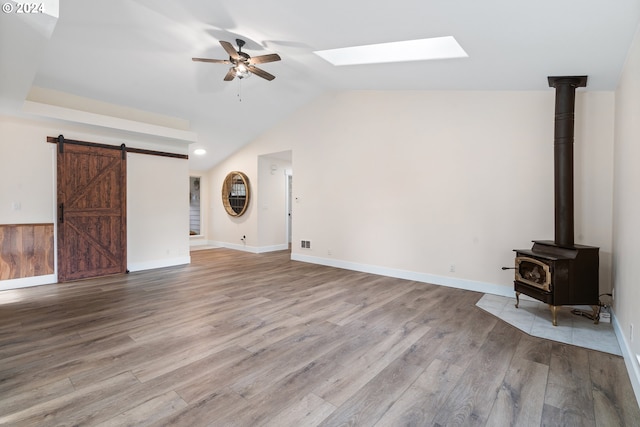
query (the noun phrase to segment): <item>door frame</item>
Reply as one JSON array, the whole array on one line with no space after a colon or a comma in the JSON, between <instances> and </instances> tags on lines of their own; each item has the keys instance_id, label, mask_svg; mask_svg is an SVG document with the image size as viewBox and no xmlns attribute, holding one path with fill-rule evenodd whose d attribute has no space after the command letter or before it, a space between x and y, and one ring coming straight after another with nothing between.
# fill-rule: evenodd
<instances>
[{"instance_id":1,"label":"door frame","mask_svg":"<svg viewBox=\"0 0 640 427\"><path fill-rule=\"evenodd\" d=\"M293 174L291 170L285 170L285 187L286 209L286 239L287 243L291 246L292 242L293 220L293 195L292 190L293 182Z\"/></svg>"}]
</instances>

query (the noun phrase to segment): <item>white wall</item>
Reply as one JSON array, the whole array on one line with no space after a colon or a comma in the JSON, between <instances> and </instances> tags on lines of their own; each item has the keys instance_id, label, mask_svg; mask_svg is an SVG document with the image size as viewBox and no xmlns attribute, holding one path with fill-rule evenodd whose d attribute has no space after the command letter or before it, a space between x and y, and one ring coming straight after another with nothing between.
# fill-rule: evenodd
<instances>
[{"instance_id":1,"label":"white wall","mask_svg":"<svg viewBox=\"0 0 640 427\"><path fill-rule=\"evenodd\" d=\"M207 175L208 197L207 243L240 250L258 253L288 248L286 214L286 170L291 171L291 153L279 149L282 145L277 142L273 144L251 144L236 155L232 156L211 170ZM251 196L248 208L241 217L233 217L227 214L222 204L221 189L225 176L232 171L240 171L246 174L249 180ZM246 235L245 241L240 240ZM272 171L272 166L278 167Z\"/></svg>"},{"instance_id":2,"label":"white wall","mask_svg":"<svg viewBox=\"0 0 640 427\"><path fill-rule=\"evenodd\" d=\"M55 166L56 148L55 144L46 143L46 136L58 136L54 133L47 135L47 129L40 124L31 123L24 120L18 120L0 116L0 224L53 223L55 205ZM16 203L20 205L18 209L13 207Z\"/></svg>"},{"instance_id":3,"label":"white wall","mask_svg":"<svg viewBox=\"0 0 640 427\"><path fill-rule=\"evenodd\" d=\"M640 354L640 329L635 329L632 337L630 328L640 328L640 281L638 275L638 264L640 260L640 222L640 199L639 195L640 181L640 62L640 32L637 32L628 57L616 94L615 146L614 151L614 191L613 214L614 221L613 242L613 284L615 292L614 310L618 336L623 343L623 350L637 399L640 401L640 366L638 358Z\"/></svg>"},{"instance_id":4,"label":"white wall","mask_svg":"<svg viewBox=\"0 0 640 427\"><path fill-rule=\"evenodd\" d=\"M258 164L257 155L249 155L247 156L235 156L226 160L210 171L208 175L209 201L209 212L207 236L208 242L217 245L252 252L260 252L259 247L257 211L257 188ZM240 171L246 174L249 181L250 199L249 204L244 214L239 217L233 217L227 214L222 204L221 191L224 180L227 174L233 171ZM247 237L242 240L243 236Z\"/></svg>"},{"instance_id":5,"label":"white wall","mask_svg":"<svg viewBox=\"0 0 640 427\"><path fill-rule=\"evenodd\" d=\"M189 263L189 177L188 160L139 154L127 153L127 238L128 266L131 271L135 271Z\"/></svg>"},{"instance_id":6,"label":"white wall","mask_svg":"<svg viewBox=\"0 0 640 427\"><path fill-rule=\"evenodd\" d=\"M132 147L187 154L187 144L171 144L164 140L155 144L152 137L140 137L125 135L116 131L54 120L40 120L0 116L0 223L4 224L41 222L46 223L55 223L56 186L55 145L46 142L46 137L63 134L65 138L117 145L124 143ZM189 263L188 235L188 161L129 153L127 166L128 218L128 265L131 270ZM0 282L0 288L4 289L23 285L21 280ZM37 280L28 280L29 285L55 282L55 277L42 276L42 283ZM16 203L21 207L15 210Z\"/></svg>"},{"instance_id":7,"label":"white wall","mask_svg":"<svg viewBox=\"0 0 640 427\"><path fill-rule=\"evenodd\" d=\"M503 272L499 267L513 265L513 248L530 248L532 239L553 239L553 141L554 89L538 92L390 92L356 91L327 94L301 110L211 171L220 181L228 169L247 167L254 177L257 155L292 149L294 170L293 241L311 240L311 249L302 249L294 243L292 257L301 260L498 293L512 296L512 271ZM601 276L601 289L608 290L611 247L612 156L614 93L579 93L577 99L576 153L576 242L600 247L604 266ZM214 239L223 241L237 232L229 220L211 222ZM245 221L257 223L260 212L253 209Z\"/></svg>"},{"instance_id":8,"label":"white wall","mask_svg":"<svg viewBox=\"0 0 640 427\"><path fill-rule=\"evenodd\" d=\"M575 188L574 194L575 222L575 242L600 247L600 293L611 292L612 236L613 168L613 153L615 98L614 92L590 92L586 95L578 90L575 118L574 170Z\"/></svg>"}]
</instances>

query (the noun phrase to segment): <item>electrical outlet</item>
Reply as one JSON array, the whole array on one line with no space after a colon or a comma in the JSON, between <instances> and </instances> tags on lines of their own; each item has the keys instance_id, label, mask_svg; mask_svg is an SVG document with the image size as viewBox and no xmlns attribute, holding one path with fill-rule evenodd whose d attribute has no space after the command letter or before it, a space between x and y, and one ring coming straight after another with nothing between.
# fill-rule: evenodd
<instances>
[{"instance_id":1,"label":"electrical outlet","mask_svg":"<svg viewBox=\"0 0 640 427\"><path fill-rule=\"evenodd\" d=\"M449 272L454 273L456 271L456 267L455 264L450 264L449 268Z\"/></svg>"}]
</instances>

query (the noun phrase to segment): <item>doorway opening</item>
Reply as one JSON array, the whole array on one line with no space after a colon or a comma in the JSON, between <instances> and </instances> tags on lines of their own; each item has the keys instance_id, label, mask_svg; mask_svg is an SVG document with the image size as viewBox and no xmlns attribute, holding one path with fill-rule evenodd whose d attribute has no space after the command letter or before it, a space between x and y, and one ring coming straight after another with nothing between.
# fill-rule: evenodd
<instances>
[{"instance_id":1,"label":"doorway opening","mask_svg":"<svg viewBox=\"0 0 640 427\"><path fill-rule=\"evenodd\" d=\"M197 176L190 176L189 181L190 194L189 203L189 232L190 236L202 236L201 224L202 220L200 199L201 201L201 177Z\"/></svg>"},{"instance_id":2,"label":"doorway opening","mask_svg":"<svg viewBox=\"0 0 640 427\"><path fill-rule=\"evenodd\" d=\"M290 244L292 240L292 225L293 217L291 195L293 178L292 159L292 150L273 153L258 156L258 190L257 203L259 207L258 228L260 251L266 251L285 250L290 248Z\"/></svg>"}]
</instances>

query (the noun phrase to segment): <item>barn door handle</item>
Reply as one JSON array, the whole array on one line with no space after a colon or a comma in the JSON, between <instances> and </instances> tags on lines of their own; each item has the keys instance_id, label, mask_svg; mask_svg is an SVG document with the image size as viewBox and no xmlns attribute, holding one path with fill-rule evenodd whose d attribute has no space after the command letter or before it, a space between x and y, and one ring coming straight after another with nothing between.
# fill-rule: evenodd
<instances>
[{"instance_id":1,"label":"barn door handle","mask_svg":"<svg viewBox=\"0 0 640 427\"><path fill-rule=\"evenodd\" d=\"M60 202L58 210L59 212L59 223L64 223L64 204Z\"/></svg>"}]
</instances>

